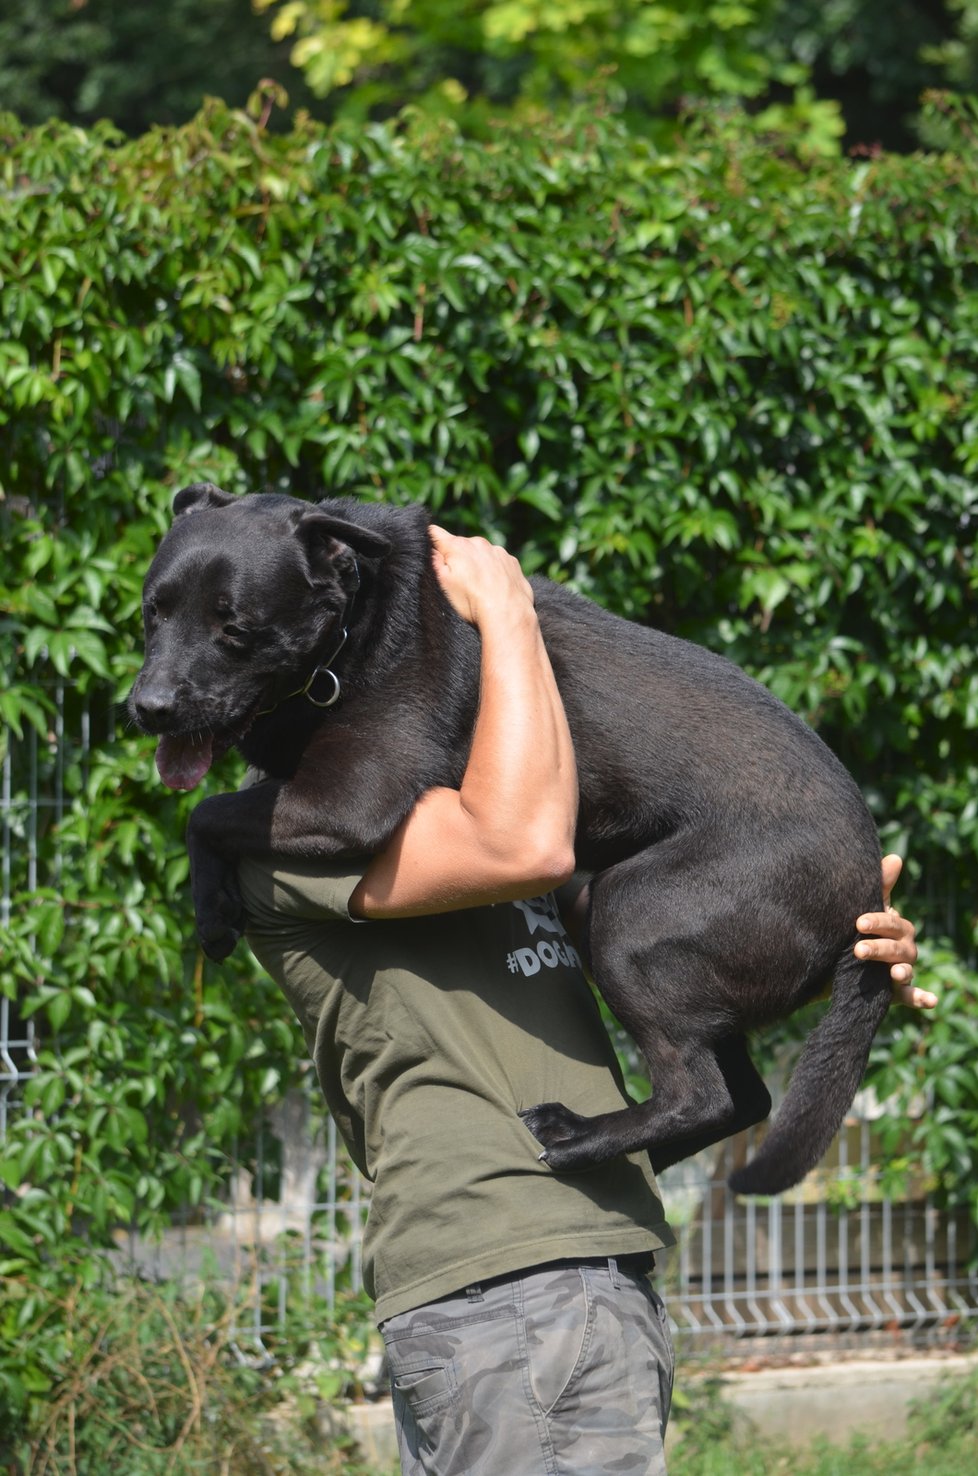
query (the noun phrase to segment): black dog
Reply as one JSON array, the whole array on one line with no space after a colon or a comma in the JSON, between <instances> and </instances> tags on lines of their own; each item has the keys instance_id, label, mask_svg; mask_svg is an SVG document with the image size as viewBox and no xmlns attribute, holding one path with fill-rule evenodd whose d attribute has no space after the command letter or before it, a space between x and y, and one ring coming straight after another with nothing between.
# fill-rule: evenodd
<instances>
[{"instance_id":1,"label":"black dog","mask_svg":"<svg viewBox=\"0 0 978 1476\"><path fill-rule=\"evenodd\" d=\"M820 739L775 698L726 660L690 644L621 620L548 580L533 581L538 616L573 733L581 781L577 863L593 875L585 948L596 984L646 1057L655 1091L648 1103L589 1120L554 1102L522 1114L556 1170L582 1167L646 1148L657 1171L767 1116L771 1099L748 1054L744 1032L790 1014L835 979L832 1005L806 1043L786 1100L756 1158L730 1181L740 1192L777 1193L798 1181L826 1150L854 1096L890 995L887 968L852 956L856 914L883 906L876 831L854 783ZM192 813L187 836L201 945L214 960L228 956L244 927L234 862L245 853L314 859L376 853L428 787L459 784L465 767L478 696L478 636L445 601L433 571L425 510L340 501L309 504L278 494L236 497L201 483L177 493L174 522L151 566L145 588L146 660L129 700L137 723L161 738L156 761L166 784L189 790L231 744L268 777L251 789L207 798Z\"/></svg>"}]
</instances>

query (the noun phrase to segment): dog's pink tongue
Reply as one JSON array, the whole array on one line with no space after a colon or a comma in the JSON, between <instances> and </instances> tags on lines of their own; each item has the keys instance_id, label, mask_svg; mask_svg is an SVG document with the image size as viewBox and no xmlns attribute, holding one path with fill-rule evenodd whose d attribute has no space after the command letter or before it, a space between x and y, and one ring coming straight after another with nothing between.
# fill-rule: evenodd
<instances>
[{"instance_id":1,"label":"dog's pink tongue","mask_svg":"<svg viewBox=\"0 0 978 1476\"><path fill-rule=\"evenodd\" d=\"M156 762L159 774L165 784L173 790L190 790L200 782L208 771L212 762L212 743L209 736L194 738L165 736L160 739L156 754Z\"/></svg>"}]
</instances>

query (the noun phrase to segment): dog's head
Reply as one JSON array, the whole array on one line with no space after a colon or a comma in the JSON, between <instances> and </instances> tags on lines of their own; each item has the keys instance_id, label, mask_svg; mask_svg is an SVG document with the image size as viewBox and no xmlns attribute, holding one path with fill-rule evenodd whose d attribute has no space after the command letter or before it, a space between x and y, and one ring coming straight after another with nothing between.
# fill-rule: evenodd
<instances>
[{"instance_id":1,"label":"dog's head","mask_svg":"<svg viewBox=\"0 0 978 1476\"><path fill-rule=\"evenodd\" d=\"M129 697L130 713L144 731L158 736L157 765L164 782L174 789L191 789L202 779L214 760L245 735L257 716L311 676L318 663L330 659L359 583L358 559L379 559L390 549L389 541L380 534L307 503L278 494L233 496L210 484L200 483L182 489L173 501L174 520L151 565L144 586L145 662Z\"/></svg>"}]
</instances>

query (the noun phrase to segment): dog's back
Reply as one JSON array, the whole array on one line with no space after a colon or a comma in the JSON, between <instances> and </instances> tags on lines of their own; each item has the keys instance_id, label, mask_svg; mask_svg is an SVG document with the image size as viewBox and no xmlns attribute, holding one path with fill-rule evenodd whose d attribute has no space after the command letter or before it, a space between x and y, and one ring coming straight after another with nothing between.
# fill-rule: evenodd
<instances>
[{"instance_id":1,"label":"dog's back","mask_svg":"<svg viewBox=\"0 0 978 1476\"><path fill-rule=\"evenodd\" d=\"M783 872L788 855L829 869L832 885L850 883L846 928L851 931L854 903L869 908L879 891L877 834L857 786L831 750L795 713L730 661L692 643L621 619L547 580L533 580L537 610L577 748L582 796L580 863L591 870L620 860L653 841L684 832L707 834L732 828L745 852L753 852L752 836L782 833L776 872ZM858 878L868 867L873 875L869 895L860 903Z\"/></svg>"}]
</instances>

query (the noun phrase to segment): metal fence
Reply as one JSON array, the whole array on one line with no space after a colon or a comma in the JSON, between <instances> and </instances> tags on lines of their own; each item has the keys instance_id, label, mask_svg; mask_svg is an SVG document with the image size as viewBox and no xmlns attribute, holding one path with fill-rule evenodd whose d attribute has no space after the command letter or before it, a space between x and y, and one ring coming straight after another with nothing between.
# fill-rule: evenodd
<instances>
[{"instance_id":1,"label":"metal fence","mask_svg":"<svg viewBox=\"0 0 978 1476\"><path fill-rule=\"evenodd\" d=\"M678 1338L685 1354L740 1356L862 1349L895 1351L971 1343L978 1328L978 1245L970 1218L943 1213L924 1189L896 1203L882 1197L876 1185L873 1121L854 1114L823 1165L795 1191L769 1202L735 1200L724 1178L744 1156L746 1138L663 1174L660 1184L679 1244L661 1258L659 1274ZM291 1298L316 1290L330 1301L340 1276L349 1286L360 1286L362 1234L370 1192L350 1164L317 1098L310 1091L274 1109L264 1130L279 1137L282 1169L277 1197L268 1197L261 1182L263 1151L259 1142L254 1175L240 1174L225 1210L204 1226L176 1227L160 1246L129 1245L134 1259L155 1275L196 1272L204 1248L236 1277L251 1277L254 1291L250 1332L260 1340L284 1327Z\"/></svg>"},{"instance_id":2,"label":"metal fence","mask_svg":"<svg viewBox=\"0 0 978 1476\"><path fill-rule=\"evenodd\" d=\"M891 1203L881 1195L872 1168L881 1158L874 1144L874 1102L863 1093L825 1163L795 1191L770 1203L736 1202L724 1185L727 1174L750 1148L749 1138L735 1139L716 1152L670 1170L661 1180L668 1212L678 1234L678 1247L663 1258L662 1279L677 1332L685 1349L735 1354L749 1349L905 1346L966 1341L978 1326L978 1247L970 1220L940 1213L924 1184L918 1184L903 1202ZM120 1232L119 1253L158 1277L195 1273L206 1261L249 1290L247 1333L258 1342L283 1329L316 1291L330 1303L340 1282L358 1287L368 1191L346 1157L311 1085L269 1110L240 1161L254 1166L233 1173L226 1204L203 1223L189 1211L152 1247ZM0 921L8 921L15 891L56 884L57 853L38 839L63 812L65 753L84 765L92 739L89 711L72 708L72 733L64 733L64 691L55 683L52 728L46 740L27 730L22 741L7 733L0 768ZM0 997L0 1145L37 1059L33 1021L20 1022L10 1001Z\"/></svg>"},{"instance_id":3,"label":"metal fence","mask_svg":"<svg viewBox=\"0 0 978 1476\"><path fill-rule=\"evenodd\" d=\"M967 1214L944 1214L920 1182L898 1203L885 1198L877 1185L881 1153L874 1134L875 1103L866 1092L820 1166L795 1190L767 1202L736 1200L724 1180L743 1159L748 1136L726 1143L713 1163L688 1165L683 1186L666 1176L663 1188L680 1236L673 1264L667 1271L671 1313L687 1349L707 1352L770 1348L810 1351L820 1348L900 1349L968 1342L978 1327L978 1279L975 1228Z\"/></svg>"}]
</instances>

